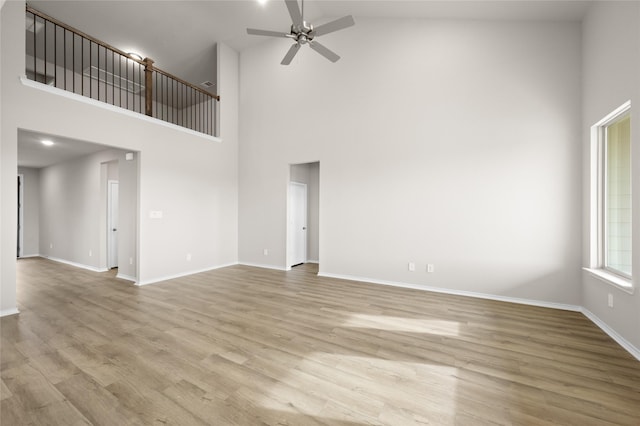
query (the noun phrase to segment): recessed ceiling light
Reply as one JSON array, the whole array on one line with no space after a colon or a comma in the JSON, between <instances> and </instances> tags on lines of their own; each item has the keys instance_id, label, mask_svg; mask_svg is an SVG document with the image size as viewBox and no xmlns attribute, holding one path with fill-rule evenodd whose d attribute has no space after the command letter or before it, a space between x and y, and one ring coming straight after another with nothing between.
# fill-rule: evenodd
<instances>
[{"instance_id":1,"label":"recessed ceiling light","mask_svg":"<svg viewBox=\"0 0 640 426\"><path fill-rule=\"evenodd\" d=\"M128 52L128 55L132 58L141 61L143 60L142 56L136 53L132 52Z\"/></svg>"},{"instance_id":2,"label":"recessed ceiling light","mask_svg":"<svg viewBox=\"0 0 640 426\"><path fill-rule=\"evenodd\" d=\"M49 140L42 140L41 143L46 146L50 146L54 145L54 142L53 142Z\"/></svg>"},{"instance_id":3,"label":"recessed ceiling light","mask_svg":"<svg viewBox=\"0 0 640 426\"><path fill-rule=\"evenodd\" d=\"M258 3L262 5L266 4L268 0L257 0Z\"/></svg>"}]
</instances>

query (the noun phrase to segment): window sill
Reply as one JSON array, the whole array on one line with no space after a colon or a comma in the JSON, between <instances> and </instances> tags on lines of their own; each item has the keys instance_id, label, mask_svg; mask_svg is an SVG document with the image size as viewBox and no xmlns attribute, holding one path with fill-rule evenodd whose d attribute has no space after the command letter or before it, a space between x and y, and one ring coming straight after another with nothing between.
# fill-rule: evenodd
<instances>
[{"instance_id":1,"label":"window sill","mask_svg":"<svg viewBox=\"0 0 640 426\"><path fill-rule=\"evenodd\" d=\"M620 277L603 270L602 269L588 268L584 267L583 270L587 271L593 276L598 279L606 283L622 290L630 294L634 294L634 288L631 280Z\"/></svg>"}]
</instances>

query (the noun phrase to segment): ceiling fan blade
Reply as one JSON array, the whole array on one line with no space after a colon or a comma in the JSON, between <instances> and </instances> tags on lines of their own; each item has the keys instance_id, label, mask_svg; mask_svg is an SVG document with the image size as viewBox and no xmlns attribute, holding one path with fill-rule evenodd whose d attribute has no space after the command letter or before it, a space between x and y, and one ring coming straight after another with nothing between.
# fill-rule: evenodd
<instances>
[{"instance_id":1,"label":"ceiling fan blade","mask_svg":"<svg viewBox=\"0 0 640 426\"><path fill-rule=\"evenodd\" d=\"M264 30L259 29L247 28L247 33L251 35L267 36L276 37L288 37L289 35L288 33L280 32L276 31Z\"/></svg>"},{"instance_id":2,"label":"ceiling fan blade","mask_svg":"<svg viewBox=\"0 0 640 426\"><path fill-rule=\"evenodd\" d=\"M300 44L298 43L294 43L291 47L281 62L281 65L289 65L297 53L300 48Z\"/></svg>"},{"instance_id":3,"label":"ceiling fan blade","mask_svg":"<svg viewBox=\"0 0 640 426\"><path fill-rule=\"evenodd\" d=\"M316 27L312 32L312 36L318 36L326 34L346 28L355 25L354 18L350 15L349 15Z\"/></svg>"},{"instance_id":4,"label":"ceiling fan blade","mask_svg":"<svg viewBox=\"0 0 640 426\"><path fill-rule=\"evenodd\" d=\"M337 62L340 58L340 56L335 53L316 41L312 41L308 43L311 48L332 62Z\"/></svg>"},{"instance_id":5,"label":"ceiling fan blade","mask_svg":"<svg viewBox=\"0 0 640 426\"><path fill-rule=\"evenodd\" d=\"M302 27L303 25L303 18L297 0L285 0L286 5L293 23L295 26Z\"/></svg>"}]
</instances>

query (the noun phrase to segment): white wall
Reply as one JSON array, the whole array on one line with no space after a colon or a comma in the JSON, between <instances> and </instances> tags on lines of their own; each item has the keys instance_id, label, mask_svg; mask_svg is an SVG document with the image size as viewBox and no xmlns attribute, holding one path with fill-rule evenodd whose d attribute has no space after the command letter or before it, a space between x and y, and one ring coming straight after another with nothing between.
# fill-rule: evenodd
<instances>
[{"instance_id":1,"label":"white wall","mask_svg":"<svg viewBox=\"0 0 640 426\"><path fill-rule=\"evenodd\" d=\"M23 186L23 246L22 257L34 256L39 254L39 226L40 204L40 173L38 169L23 167L18 167L18 174L24 175Z\"/></svg>"},{"instance_id":2,"label":"white wall","mask_svg":"<svg viewBox=\"0 0 640 426\"><path fill-rule=\"evenodd\" d=\"M0 5L0 187L2 201L0 207L0 315L5 315L17 312L15 299L16 295L15 282L16 278L15 263L15 251L14 244L17 222L15 177L17 169L17 144L10 142L11 132L7 132L7 121L4 114L11 106L5 106L5 100L8 94L5 88L7 61L4 54L11 49L11 33L4 34L7 24L15 14L8 10L11 3L4 3Z\"/></svg>"},{"instance_id":3,"label":"white wall","mask_svg":"<svg viewBox=\"0 0 640 426\"><path fill-rule=\"evenodd\" d=\"M136 280L138 276L138 227L139 183L139 153L132 153L134 157L131 161L126 159L126 151L120 151L118 158L119 204L118 243L118 277L125 278L131 280ZM106 233L102 235L106 242L107 237ZM105 266L107 260L105 256ZM105 226L103 230L108 228Z\"/></svg>"},{"instance_id":4,"label":"white wall","mask_svg":"<svg viewBox=\"0 0 640 426\"><path fill-rule=\"evenodd\" d=\"M39 252L42 256L73 263L95 270L107 270L107 199L106 188L108 179L119 180L118 274L135 280L137 273L137 188L138 182L137 161L125 161L126 150L109 149L100 152L57 164L40 170L41 205L40 222L40 245Z\"/></svg>"},{"instance_id":5,"label":"white wall","mask_svg":"<svg viewBox=\"0 0 640 426\"><path fill-rule=\"evenodd\" d=\"M1 301L0 310L6 313L15 308L15 252L11 257L16 224L15 203L16 195L14 181L17 168L17 129L43 132L139 152L139 233L138 278L144 283L237 262L237 138L237 109L233 108L233 96L228 96L231 107L221 114L221 143L212 138L196 135L123 113L23 85L18 78L25 73L24 52L24 2L8 2L2 9L2 70L1 74L2 112L1 146L2 178L1 186L2 210L0 230L2 244ZM163 211L163 219L149 219L150 210ZM232 63L227 79L230 86L234 80ZM192 254L192 261L186 261L186 253ZM233 52L226 52L229 57L234 58ZM238 88L228 88L230 94Z\"/></svg>"},{"instance_id":6,"label":"white wall","mask_svg":"<svg viewBox=\"0 0 640 426\"><path fill-rule=\"evenodd\" d=\"M241 53L241 123L240 175L240 262L285 266L286 193L289 164L319 160L322 166L320 204L320 272L571 304L580 303L581 174L580 121L580 24L570 23L391 20L356 18L356 27L323 37L322 43L343 56L335 65L304 47L289 68L279 64L290 42L271 40ZM416 261L416 272L407 272L408 261ZM426 263L435 264L435 273L426 274ZM268 258L261 253L268 247Z\"/></svg>"},{"instance_id":7,"label":"white wall","mask_svg":"<svg viewBox=\"0 0 640 426\"><path fill-rule=\"evenodd\" d=\"M638 112L640 108L640 2L599 2L592 5L583 23L583 109L584 113L583 128L583 209L584 213L583 238L583 266L589 266L590 208L590 127L626 101L631 100L632 116L631 122L632 152L632 193L634 216L633 231L633 265L634 285L637 287L640 273L640 224L638 212L640 212L640 123ZM630 294L594 278L587 272L582 273L582 291L583 305L617 333L637 348L640 348L640 293L636 287L634 294ZM607 305L608 294L613 294L614 307L609 309Z\"/></svg>"},{"instance_id":8,"label":"white wall","mask_svg":"<svg viewBox=\"0 0 640 426\"><path fill-rule=\"evenodd\" d=\"M217 82L218 94L221 99L219 106L219 134L222 139L223 155L215 164L215 182L212 189L216 191L218 204L211 212L213 220L219 221L218 234L215 246L217 250L225 253L225 259L229 262L237 263L238 257L238 165L239 145L239 54L224 43L218 43L216 51L217 57Z\"/></svg>"}]
</instances>

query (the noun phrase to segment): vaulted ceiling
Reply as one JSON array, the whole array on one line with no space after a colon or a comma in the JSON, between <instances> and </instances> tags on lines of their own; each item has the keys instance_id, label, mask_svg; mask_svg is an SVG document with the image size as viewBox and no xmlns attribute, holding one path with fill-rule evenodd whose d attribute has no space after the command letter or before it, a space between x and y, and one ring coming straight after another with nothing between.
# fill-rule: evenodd
<instances>
[{"instance_id":1,"label":"vaulted ceiling","mask_svg":"<svg viewBox=\"0 0 640 426\"><path fill-rule=\"evenodd\" d=\"M127 52L136 52L154 59L158 67L197 84L206 80L215 81L215 43L223 42L240 51L250 46L265 42L267 38L246 35L246 27L288 31L291 22L283 0L267 0L262 4L256 0L142 1L68 1L46 0L42 1L29 1L29 5L80 30ZM526 20L557 20L580 21L588 5L588 1L488 1L368 0L337 1L329 0L304 1L304 18L316 25L344 15L352 14L357 21L359 17Z\"/></svg>"},{"instance_id":2,"label":"vaulted ceiling","mask_svg":"<svg viewBox=\"0 0 640 426\"><path fill-rule=\"evenodd\" d=\"M154 59L156 66L196 84L206 81L216 81L216 44L222 42L239 51L264 42L269 38L246 35L246 27L288 31L291 22L284 0L267 0L262 4L255 0L196 0L152 1L82 0L70 1L44 0L27 2L34 8L126 52L135 52ZM468 0L431 1L427 0L316 0L304 2L304 18L317 25L345 15L353 15L357 24L358 18L421 19L548 20L555 21L581 21L590 2L572 0L496 1ZM24 132L20 136L19 165L41 167L106 148L58 138L56 150L42 146L39 141L53 136Z\"/></svg>"}]
</instances>

